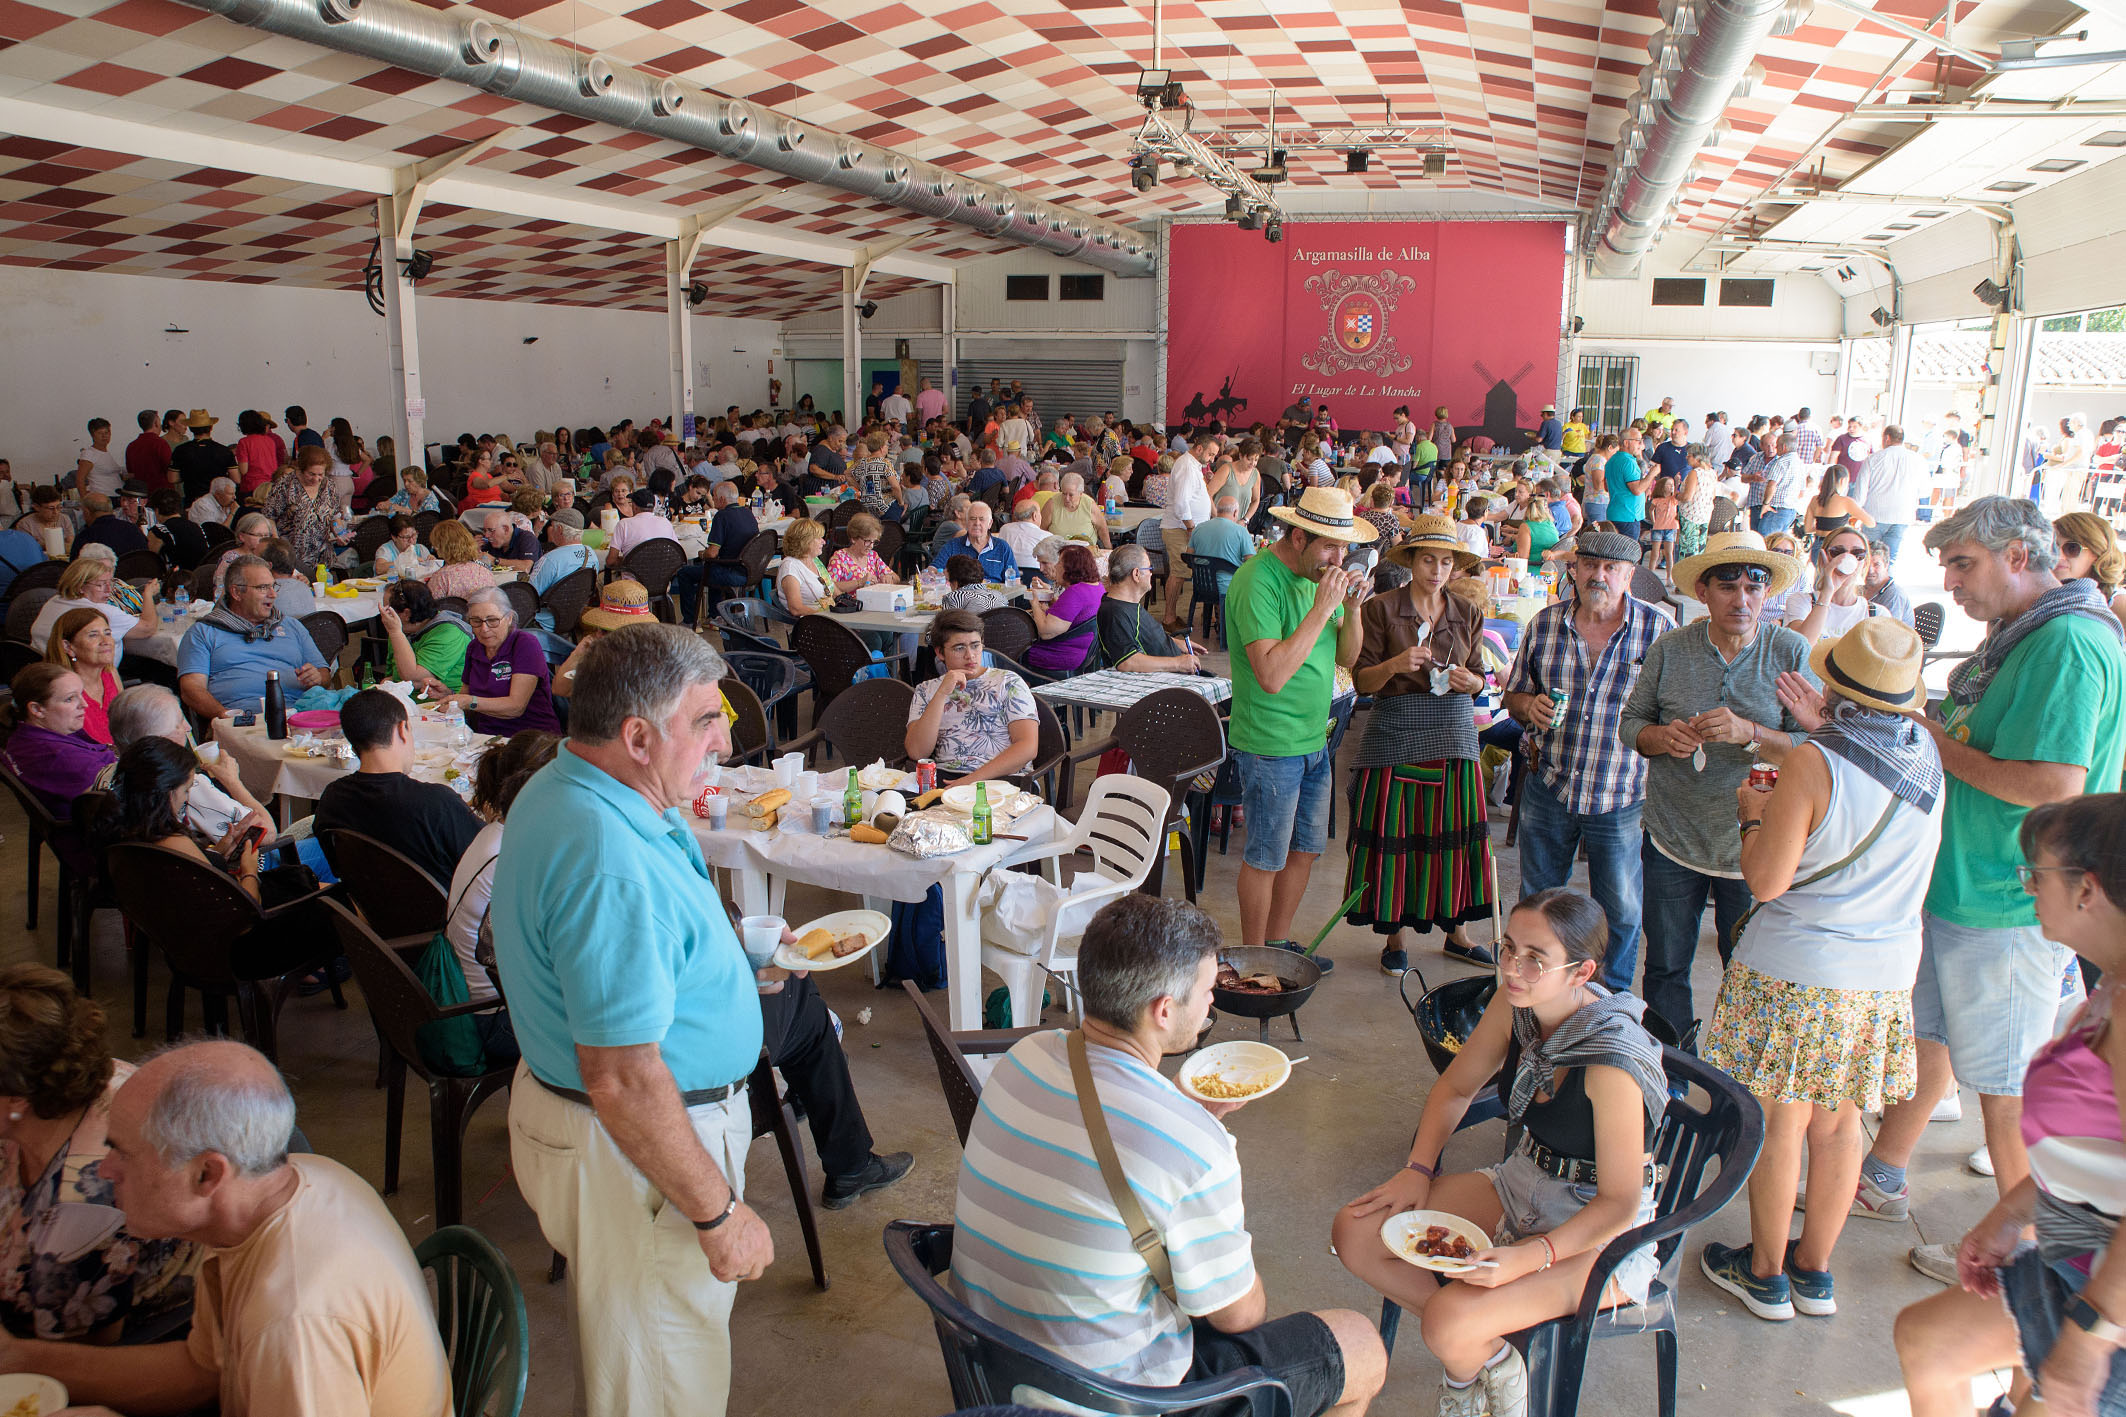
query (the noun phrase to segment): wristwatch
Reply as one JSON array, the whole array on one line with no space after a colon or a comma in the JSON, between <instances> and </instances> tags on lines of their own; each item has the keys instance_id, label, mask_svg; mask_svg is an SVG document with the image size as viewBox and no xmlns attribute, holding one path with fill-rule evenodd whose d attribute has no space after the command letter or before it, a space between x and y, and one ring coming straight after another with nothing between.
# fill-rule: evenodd
<instances>
[{"instance_id":1,"label":"wristwatch","mask_svg":"<svg viewBox=\"0 0 2126 1417\"><path fill-rule=\"evenodd\" d=\"M2116 1347L2126 1344L2126 1327L2108 1320L2084 1297L2077 1294L2068 1303L2065 1310L2066 1316L2095 1338Z\"/></svg>"}]
</instances>

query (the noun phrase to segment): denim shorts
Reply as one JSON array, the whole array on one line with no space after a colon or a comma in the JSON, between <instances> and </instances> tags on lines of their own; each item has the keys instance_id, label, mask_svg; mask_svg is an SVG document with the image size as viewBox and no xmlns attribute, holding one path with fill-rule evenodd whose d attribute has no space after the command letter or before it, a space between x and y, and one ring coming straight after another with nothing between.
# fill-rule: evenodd
<instances>
[{"instance_id":1,"label":"denim shorts","mask_svg":"<svg viewBox=\"0 0 2126 1417\"><path fill-rule=\"evenodd\" d=\"M1493 1240L1504 1246L1556 1229L1596 1197L1596 1185L1570 1183L1544 1171L1524 1152L1516 1150L1502 1162L1480 1172L1490 1178L1503 1212ZM1660 1263L1655 1248L1649 1243L1626 1256L1611 1276L1621 1292L1633 1303L1644 1303ZM1644 1187L1634 1226L1647 1224L1655 1216L1655 1189Z\"/></svg>"},{"instance_id":2,"label":"denim shorts","mask_svg":"<svg viewBox=\"0 0 2126 1417\"><path fill-rule=\"evenodd\" d=\"M2085 1286L2087 1277L2071 1266L2047 1264L2035 1245L2026 1245L1997 1270L2003 1299L2015 1324L2026 1369L2035 1377L2056 1343L2069 1301ZM2114 1353L2106 1382L2095 1403L2099 1417L2126 1417L2126 1356Z\"/></svg>"},{"instance_id":3,"label":"denim shorts","mask_svg":"<svg viewBox=\"0 0 2126 1417\"><path fill-rule=\"evenodd\" d=\"M1672 544L1677 540L1678 528L1656 528L1649 530L1647 534L1652 542L1658 544Z\"/></svg>"},{"instance_id":4,"label":"denim shorts","mask_svg":"<svg viewBox=\"0 0 2126 1417\"><path fill-rule=\"evenodd\" d=\"M1978 929L1956 925L1923 912L1923 947L1913 990L1913 1030L1922 1039L1947 1045L1957 1080L1985 1095L2021 1096L2025 1070L2038 1048L2054 1035L2057 1018L2080 997L2079 977L2067 980L2072 953L2044 938L2035 926Z\"/></svg>"},{"instance_id":5,"label":"denim shorts","mask_svg":"<svg viewBox=\"0 0 2126 1417\"><path fill-rule=\"evenodd\" d=\"M1267 1321L1251 1330L1235 1334L1222 1333L1202 1318L1193 1320L1194 1361L1183 1382L1195 1382L1221 1377L1245 1367L1258 1366L1284 1383L1290 1395L1294 1417L1317 1417L1340 1400L1345 1383L1344 1357L1329 1325L1313 1312L1298 1312ZM1243 1398L1189 1411L1185 1417L1246 1417L1250 1409Z\"/></svg>"},{"instance_id":6,"label":"denim shorts","mask_svg":"<svg viewBox=\"0 0 2126 1417\"><path fill-rule=\"evenodd\" d=\"M1325 747L1307 755L1270 757L1244 752L1235 753L1242 785L1246 832L1243 862L1259 871L1282 871L1291 852L1319 854L1325 849L1334 766Z\"/></svg>"},{"instance_id":7,"label":"denim shorts","mask_svg":"<svg viewBox=\"0 0 2126 1417\"><path fill-rule=\"evenodd\" d=\"M1586 521L1591 523L1606 520L1610 500L1605 496L1587 498L1582 505Z\"/></svg>"}]
</instances>

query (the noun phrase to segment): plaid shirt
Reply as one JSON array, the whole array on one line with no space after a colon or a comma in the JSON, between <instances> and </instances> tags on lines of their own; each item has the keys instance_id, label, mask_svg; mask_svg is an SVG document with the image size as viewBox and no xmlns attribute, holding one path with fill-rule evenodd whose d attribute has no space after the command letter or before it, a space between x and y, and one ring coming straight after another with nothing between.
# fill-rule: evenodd
<instances>
[{"instance_id":1,"label":"plaid shirt","mask_svg":"<svg viewBox=\"0 0 2126 1417\"><path fill-rule=\"evenodd\" d=\"M1786 430L1794 439L1794 450L1804 464L1815 464L1823 461L1822 453L1826 443L1825 435L1811 423L1798 422L1788 426Z\"/></svg>"},{"instance_id":2,"label":"plaid shirt","mask_svg":"<svg viewBox=\"0 0 2126 1417\"><path fill-rule=\"evenodd\" d=\"M1621 743L1618 732L1622 711L1650 644L1674 626L1665 611L1627 595L1624 623L1610 638L1597 662L1589 666L1568 602L1546 607L1527 626L1505 687L1507 693L1541 694L1557 688L1569 696L1562 726L1545 733L1529 729L1535 773L1570 813L1596 816L1636 805L1645 799L1648 760Z\"/></svg>"}]
</instances>

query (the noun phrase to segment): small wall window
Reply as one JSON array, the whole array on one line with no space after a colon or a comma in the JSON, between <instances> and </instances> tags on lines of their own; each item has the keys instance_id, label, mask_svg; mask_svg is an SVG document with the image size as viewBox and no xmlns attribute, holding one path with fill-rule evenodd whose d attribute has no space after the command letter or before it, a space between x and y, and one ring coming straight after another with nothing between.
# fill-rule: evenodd
<instances>
[{"instance_id":1,"label":"small wall window","mask_svg":"<svg viewBox=\"0 0 2126 1417\"><path fill-rule=\"evenodd\" d=\"M1064 274L1059 277L1059 299L1063 301L1099 301L1104 299L1104 274Z\"/></svg>"},{"instance_id":2,"label":"small wall window","mask_svg":"<svg viewBox=\"0 0 2126 1417\"><path fill-rule=\"evenodd\" d=\"M1049 278L1046 274L1034 275L1006 275L1006 299L1010 301L1047 301L1049 297Z\"/></svg>"},{"instance_id":3,"label":"small wall window","mask_svg":"<svg viewBox=\"0 0 2126 1417\"><path fill-rule=\"evenodd\" d=\"M1723 278L1720 283L1719 304L1724 307L1770 308L1773 303L1775 280L1767 278Z\"/></svg>"},{"instance_id":4,"label":"small wall window","mask_svg":"<svg viewBox=\"0 0 2126 1417\"><path fill-rule=\"evenodd\" d=\"M1652 305L1657 306L1701 306L1705 303L1706 283L1705 279L1681 278L1657 278L1653 280Z\"/></svg>"}]
</instances>

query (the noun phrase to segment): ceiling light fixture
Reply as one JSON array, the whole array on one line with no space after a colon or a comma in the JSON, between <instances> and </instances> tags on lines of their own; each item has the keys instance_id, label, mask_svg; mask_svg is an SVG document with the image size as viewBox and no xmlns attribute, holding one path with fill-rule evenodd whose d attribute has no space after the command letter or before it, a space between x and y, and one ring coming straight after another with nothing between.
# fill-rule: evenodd
<instances>
[{"instance_id":1,"label":"ceiling light fixture","mask_svg":"<svg viewBox=\"0 0 2126 1417\"><path fill-rule=\"evenodd\" d=\"M1346 172L1352 174L1363 174L1368 171L1371 153L1368 149L1361 148L1349 151L1346 155Z\"/></svg>"}]
</instances>

